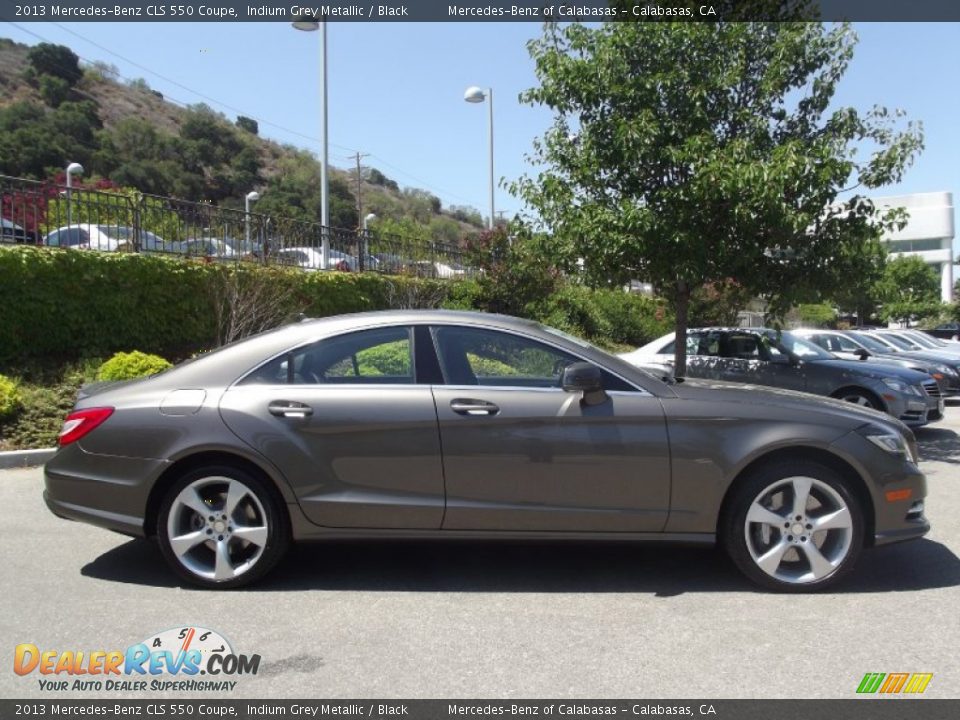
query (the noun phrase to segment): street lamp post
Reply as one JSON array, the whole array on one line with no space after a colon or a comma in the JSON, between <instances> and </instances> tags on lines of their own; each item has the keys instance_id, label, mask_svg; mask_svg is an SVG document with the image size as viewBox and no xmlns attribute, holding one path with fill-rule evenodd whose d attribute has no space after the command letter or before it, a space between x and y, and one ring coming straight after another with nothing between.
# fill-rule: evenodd
<instances>
[{"instance_id":1,"label":"street lamp post","mask_svg":"<svg viewBox=\"0 0 960 720\"><path fill-rule=\"evenodd\" d=\"M476 86L471 86L465 91L464 100L470 103L480 103L488 100L489 158L489 214L488 227L493 230L495 217L494 196L495 183L494 178L494 133L493 110L493 92L491 87L485 91Z\"/></svg>"},{"instance_id":2,"label":"street lamp post","mask_svg":"<svg viewBox=\"0 0 960 720\"><path fill-rule=\"evenodd\" d=\"M252 202L257 202L260 198L260 194L255 191L250 191L245 197L245 246L244 250L249 253L252 252L250 218L250 207Z\"/></svg>"},{"instance_id":3,"label":"street lamp post","mask_svg":"<svg viewBox=\"0 0 960 720\"><path fill-rule=\"evenodd\" d=\"M72 162L66 167L66 193L67 215L67 224L69 227L72 223L72 177L76 174L78 175L83 173L84 169L80 163Z\"/></svg>"},{"instance_id":4,"label":"street lamp post","mask_svg":"<svg viewBox=\"0 0 960 720\"><path fill-rule=\"evenodd\" d=\"M363 218L363 238L361 243L359 260L361 269L364 268L369 251L369 231L368 229L369 223L377 218L376 214L371 212Z\"/></svg>"},{"instance_id":5,"label":"street lamp post","mask_svg":"<svg viewBox=\"0 0 960 720\"><path fill-rule=\"evenodd\" d=\"M327 269L329 257L329 238L328 234L329 222L328 163L328 137L327 122L328 118L327 63L327 23L314 20L309 14L292 23L293 27L299 30L308 31L320 30L320 71L321 83L320 87L321 101L321 211L322 267Z\"/></svg>"}]
</instances>

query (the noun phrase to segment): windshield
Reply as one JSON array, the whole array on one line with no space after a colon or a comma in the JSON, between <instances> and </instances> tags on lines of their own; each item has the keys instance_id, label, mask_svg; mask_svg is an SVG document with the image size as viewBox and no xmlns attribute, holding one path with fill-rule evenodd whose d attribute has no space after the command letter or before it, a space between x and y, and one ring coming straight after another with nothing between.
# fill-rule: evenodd
<instances>
[{"instance_id":1,"label":"windshield","mask_svg":"<svg viewBox=\"0 0 960 720\"><path fill-rule=\"evenodd\" d=\"M886 345L865 333L854 331L848 331L846 334L870 351L882 353L888 353L892 350Z\"/></svg>"},{"instance_id":2,"label":"windshield","mask_svg":"<svg viewBox=\"0 0 960 720\"><path fill-rule=\"evenodd\" d=\"M884 333L881 337L903 350L910 350L914 349L911 343L908 342L895 335Z\"/></svg>"},{"instance_id":3,"label":"windshield","mask_svg":"<svg viewBox=\"0 0 960 720\"><path fill-rule=\"evenodd\" d=\"M811 342L789 332L782 332L778 338L776 331L767 331L766 336L771 342L771 352L775 349L785 350L801 358L809 360L822 359L822 360L835 359L835 356Z\"/></svg>"}]
</instances>

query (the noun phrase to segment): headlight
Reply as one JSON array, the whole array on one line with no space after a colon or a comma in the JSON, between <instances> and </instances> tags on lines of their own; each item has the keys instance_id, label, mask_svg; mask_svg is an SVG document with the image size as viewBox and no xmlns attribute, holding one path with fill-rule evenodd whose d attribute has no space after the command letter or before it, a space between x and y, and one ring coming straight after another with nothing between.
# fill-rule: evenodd
<instances>
[{"instance_id":1,"label":"headlight","mask_svg":"<svg viewBox=\"0 0 960 720\"><path fill-rule=\"evenodd\" d=\"M936 372L942 375L947 376L956 376L956 371L947 365L936 363L932 365L932 369Z\"/></svg>"},{"instance_id":2,"label":"headlight","mask_svg":"<svg viewBox=\"0 0 960 720\"><path fill-rule=\"evenodd\" d=\"M903 394L911 394L923 396L925 395L924 391L920 388L910 385L902 381L891 378L883 378L882 382L892 389Z\"/></svg>"},{"instance_id":3,"label":"headlight","mask_svg":"<svg viewBox=\"0 0 960 720\"><path fill-rule=\"evenodd\" d=\"M874 444L890 454L901 456L916 464L918 460L904 437L898 433L882 431L870 431L865 437Z\"/></svg>"}]
</instances>

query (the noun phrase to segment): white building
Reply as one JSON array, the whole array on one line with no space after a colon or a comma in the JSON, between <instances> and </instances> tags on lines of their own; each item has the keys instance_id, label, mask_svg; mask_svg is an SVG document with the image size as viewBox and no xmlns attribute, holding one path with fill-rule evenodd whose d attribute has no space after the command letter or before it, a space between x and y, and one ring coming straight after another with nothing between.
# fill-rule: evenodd
<instances>
[{"instance_id":1,"label":"white building","mask_svg":"<svg viewBox=\"0 0 960 720\"><path fill-rule=\"evenodd\" d=\"M953 302L954 265L953 242L955 231L953 198L951 192L932 192L905 195L873 198L876 208L905 208L909 218L903 229L883 236L882 241L889 251L891 257L916 255L938 271L940 276L942 301Z\"/></svg>"}]
</instances>

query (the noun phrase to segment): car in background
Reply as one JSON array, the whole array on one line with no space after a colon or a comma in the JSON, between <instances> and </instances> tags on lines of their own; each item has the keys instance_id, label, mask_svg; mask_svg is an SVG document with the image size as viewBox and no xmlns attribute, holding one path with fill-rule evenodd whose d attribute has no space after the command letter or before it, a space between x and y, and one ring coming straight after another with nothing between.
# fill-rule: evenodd
<instances>
[{"instance_id":1,"label":"car in background","mask_svg":"<svg viewBox=\"0 0 960 720\"><path fill-rule=\"evenodd\" d=\"M0 242L29 243L35 243L37 237L36 233L28 231L21 226L6 218L0 218Z\"/></svg>"},{"instance_id":2,"label":"car in background","mask_svg":"<svg viewBox=\"0 0 960 720\"><path fill-rule=\"evenodd\" d=\"M219 260L226 260L239 259L242 255L240 242L230 237L222 237L203 236L189 238L180 244L180 252L190 257L204 257Z\"/></svg>"},{"instance_id":3,"label":"car in background","mask_svg":"<svg viewBox=\"0 0 960 720\"><path fill-rule=\"evenodd\" d=\"M923 330L924 333L937 338L955 341L960 341L960 323L956 322L951 322L939 325L935 328Z\"/></svg>"},{"instance_id":4,"label":"car in background","mask_svg":"<svg viewBox=\"0 0 960 720\"><path fill-rule=\"evenodd\" d=\"M901 336L905 336L923 348L935 351L941 350L953 354L960 354L960 343L941 339L930 336L923 332L911 329L903 329L898 331Z\"/></svg>"},{"instance_id":5,"label":"car in background","mask_svg":"<svg viewBox=\"0 0 960 720\"><path fill-rule=\"evenodd\" d=\"M452 279L461 278L466 275L466 269L461 265L454 262L428 261L412 261L407 263L405 270L406 273L419 277L435 279Z\"/></svg>"},{"instance_id":6,"label":"car in background","mask_svg":"<svg viewBox=\"0 0 960 720\"><path fill-rule=\"evenodd\" d=\"M43 240L44 245L55 247L104 251L117 251L122 243L126 244L126 237L118 237L120 226L115 226L100 224L81 223L61 227L48 233Z\"/></svg>"},{"instance_id":7,"label":"car in background","mask_svg":"<svg viewBox=\"0 0 960 720\"><path fill-rule=\"evenodd\" d=\"M841 331L825 329L801 329L790 330L793 334L811 341L839 358L847 360L878 362L900 366L928 374L936 380L944 397L960 394L960 375L956 363L950 364L930 359L915 358L909 353L896 353L882 346L879 351L875 346L872 350L851 334Z\"/></svg>"},{"instance_id":8,"label":"car in background","mask_svg":"<svg viewBox=\"0 0 960 720\"><path fill-rule=\"evenodd\" d=\"M952 369L960 376L960 358L952 354L927 350L906 350L900 345L873 333L858 329L842 331L844 335L849 337L866 348L870 353L890 354L896 357L917 359L922 362L930 362L944 365ZM960 394L960 380L954 380L952 376L948 375L949 395Z\"/></svg>"},{"instance_id":9,"label":"car in background","mask_svg":"<svg viewBox=\"0 0 960 720\"><path fill-rule=\"evenodd\" d=\"M293 247L276 250L272 255L273 261L278 264L293 266L308 270L324 270L322 250L314 247ZM329 248L328 253L328 264L330 269L342 271L358 271L359 263L356 257L335 249Z\"/></svg>"},{"instance_id":10,"label":"car in background","mask_svg":"<svg viewBox=\"0 0 960 720\"><path fill-rule=\"evenodd\" d=\"M45 467L45 500L53 514L136 536L157 537L163 557L184 582L215 589L237 587L260 579L280 562L291 541L365 539L390 542L396 539L602 540L721 545L747 578L776 591L813 591L829 587L851 572L864 548L922 537L930 528L923 511L927 488L912 432L895 419L865 408L803 394L693 380L669 385L580 340L533 322L491 314L442 311L393 311L339 316L296 323L222 347L150 378L88 387L66 419L57 452ZM60 555L52 572L62 574L73 556Z\"/></svg>"},{"instance_id":11,"label":"car in background","mask_svg":"<svg viewBox=\"0 0 960 720\"><path fill-rule=\"evenodd\" d=\"M896 366L839 359L815 344L789 332L751 328L704 328L687 331L687 377L764 385L816 394L843 400L887 413L915 428L943 418L943 401L937 381L927 374ZM674 334L670 333L632 352L621 355L624 360L638 366L644 363L655 362L671 365L674 352Z\"/></svg>"},{"instance_id":12,"label":"car in background","mask_svg":"<svg viewBox=\"0 0 960 720\"><path fill-rule=\"evenodd\" d=\"M955 357L960 356L960 344L949 343L925 337L919 339L910 335L908 330L876 329L869 332L871 336L875 337L901 352L934 352Z\"/></svg>"}]
</instances>

